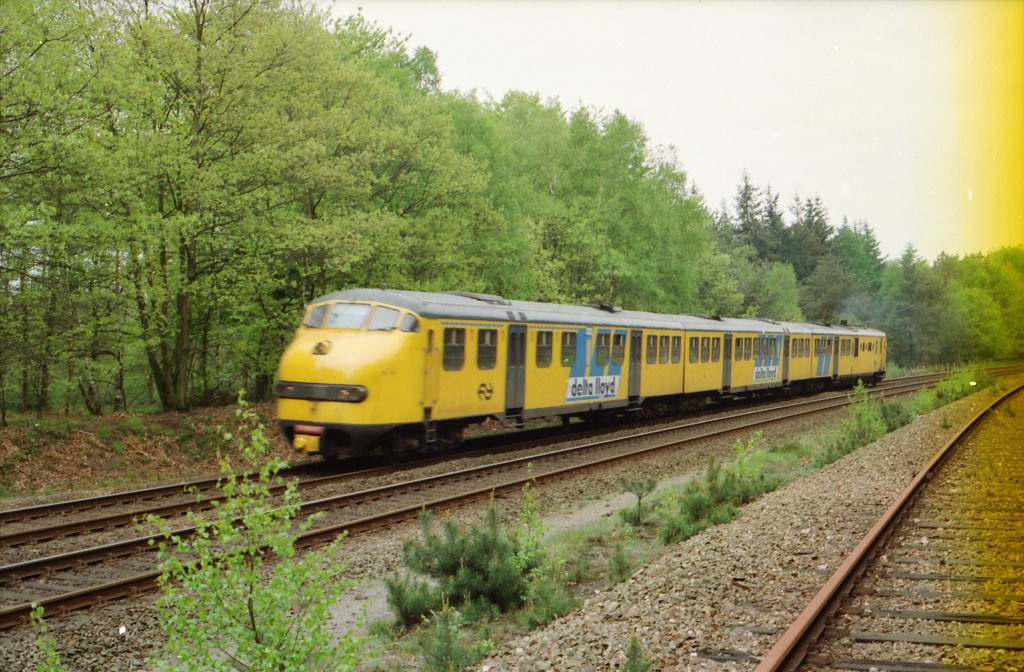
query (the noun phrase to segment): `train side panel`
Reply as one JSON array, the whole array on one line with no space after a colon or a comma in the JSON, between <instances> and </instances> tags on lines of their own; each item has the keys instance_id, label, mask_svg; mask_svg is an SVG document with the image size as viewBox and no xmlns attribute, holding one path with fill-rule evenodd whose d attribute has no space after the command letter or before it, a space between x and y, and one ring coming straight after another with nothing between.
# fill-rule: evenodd
<instances>
[{"instance_id":1,"label":"train side panel","mask_svg":"<svg viewBox=\"0 0 1024 672\"><path fill-rule=\"evenodd\" d=\"M483 416L504 412L509 342L507 324L499 321L480 322L439 320L428 322L434 346L429 354L436 382L436 392L431 392L430 418L436 420Z\"/></svg>"},{"instance_id":2,"label":"train side panel","mask_svg":"<svg viewBox=\"0 0 1024 672\"><path fill-rule=\"evenodd\" d=\"M577 412L627 404L629 367L628 354L629 330L624 328L553 325L531 325L530 334L527 340L525 415L530 416Z\"/></svg>"},{"instance_id":3,"label":"train side panel","mask_svg":"<svg viewBox=\"0 0 1024 672\"><path fill-rule=\"evenodd\" d=\"M688 330L686 334L685 354L686 360L686 374L684 382L684 393L691 394L712 391L720 391L723 385L723 370L724 362L723 349L725 332Z\"/></svg>"},{"instance_id":4,"label":"train side panel","mask_svg":"<svg viewBox=\"0 0 1024 672\"><path fill-rule=\"evenodd\" d=\"M783 363L785 336L781 334L734 333L732 337L732 360L731 391L737 393L749 390L765 389L782 385L784 370Z\"/></svg>"},{"instance_id":5,"label":"train side panel","mask_svg":"<svg viewBox=\"0 0 1024 672\"><path fill-rule=\"evenodd\" d=\"M643 335L642 370L640 390L640 396L647 398L681 394L684 390L684 373L689 376L689 369L684 367L684 340L687 333L680 331L644 330Z\"/></svg>"}]
</instances>

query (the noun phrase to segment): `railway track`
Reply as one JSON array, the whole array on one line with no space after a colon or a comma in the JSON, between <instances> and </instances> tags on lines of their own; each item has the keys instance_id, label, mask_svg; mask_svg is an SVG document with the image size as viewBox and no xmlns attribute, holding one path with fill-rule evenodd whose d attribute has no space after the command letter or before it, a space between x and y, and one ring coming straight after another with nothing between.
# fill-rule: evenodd
<instances>
[{"instance_id":1,"label":"railway track","mask_svg":"<svg viewBox=\"0 0 1024 672\"><path fill-rule=\"evenodd\" d=\"M10 510L0 512L0 564L23 555L47 555L47 542L73 537L77 539L63 543L62 551L67 552L69 544L78 550L96 543L89 535L130 526L150 515L171 518L190 512L200 512L212 509L216 501L218 478L201 480ZM522 451L555 438L569 437L576 440L604 433L608 429L568 432L546 428L537 431L514 433L510 436L492 436L476 441L469 450L460 453L459 457ZM322 465L305 465L281 476L298 475L299 491L309 491L390 473L395 467L380 466L322 475ZM898 393L909 385L934 382L942 378L941 373L886 381L875 388L878 393ZM846 399L844 392L807 400L771 404L747 413L764 414L787 408ZM406 468L427 466L451 458L446 456L409 463ZM669 427L698 426L706 420L676 422ZM618 428L622 432L651 426L651 422ZM284 490L282 486L271 490L276 494ZM36 545L32 550L23 549L29 545Z\"/></svg>"},{"instance_id":2,"label":"railway track","mask_svg":"<svg viewBox=\"0 0 1024 672\"><path fill-rule=\"evenodd\" d=\"M344 530L353 535L413 517L424 508L453 507L498 493L518 490L530 477L527 465L531 464L537 481L568 477L584 469L602 468L619 461L633 460L656 451L672 450L691 442L837 408L847 404L846 393L738 413L725 418L677 423L629 436L607 439L402 483L310 501L303 505L302 513L326 512L313 528L300 537L301 544L313 544L332 539ZM41 602L51 614L142 591L151 587L157 574L150 541L159 537L141 537L58 555L0 566L0 629L25 620L31 602ZM935 383L935 379L918 379L914 382L892 381L879 392L888 395L906 394ZM194 527L177 530L180 535L192 534Z\"/></svg>"},{"instance_id":3,"label":"railway track","mask_svg":"<svg viewBox=\"0 0 1024 672\"><path fill-rule=\"evenodd\" d=\"M1024 489L1024 386L1019 386L979 413L959 435L943 447L882 516L771 650L762 659L755 672L832 669L914 672L1024 669L1024 520L1021 516L1021 500Z\"/></svg>"}]
</instances>

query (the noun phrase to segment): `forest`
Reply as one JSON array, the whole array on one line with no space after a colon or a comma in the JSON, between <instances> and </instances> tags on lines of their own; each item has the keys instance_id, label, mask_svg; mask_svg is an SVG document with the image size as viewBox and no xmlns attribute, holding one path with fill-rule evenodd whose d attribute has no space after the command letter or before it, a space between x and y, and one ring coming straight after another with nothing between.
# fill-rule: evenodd
<instances>
[{"instance_id":1,"label":"forest","mask_svg":"<svg viewBox=\"0 0 1024 672\"><path fill-rule=\"evenodd\" d=\"M744 172L731 202L710 205L672 150L651 144L641 122L623 112L567 107L527 92L510 92L498 101L443 88L435 54L356 14L340 21L283 0L4 0L0 21L0 424L9 412L181 410L233 401L241 388L254 400L269 397L278 358L311 298L355 286L488 292L523 300L614 303L629 309L821 321L848 320L888 331L890 360L902 366L1024 357L1024 248L1007 248L986 254L923 260L910 243L898 259L884 258L869 222L836 221L820 198L810 195L782 196Z\"/></svg>"}]
</instances>

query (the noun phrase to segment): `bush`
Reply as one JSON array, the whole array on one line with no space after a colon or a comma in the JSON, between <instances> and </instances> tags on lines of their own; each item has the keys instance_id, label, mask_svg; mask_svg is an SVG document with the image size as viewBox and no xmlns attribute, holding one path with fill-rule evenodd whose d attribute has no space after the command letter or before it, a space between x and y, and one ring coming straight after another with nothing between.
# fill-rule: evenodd
<instances>
[{"instance_id":1,"label":"bush","mask_svg":"<svg viewBox=\"0 0 1024 672\"><path fill-rule=\"evenodd\" d=\"M526 607L520 620L527 627L534 628L545 624L564 614L568 613L578 605L578 601L574 594L568 589L565 575L559 571L561 564L549 567L547 571L535 574L530 584Z\"/></svg>"},{"instance_id":2,"label":"bush","mask_svg":"<svg viewBox=\"0 0 1024 672\"><path fill-rule=\"evenodd\" d=\"M37 664L35 668L36 672L63 672L64 667L55 642L48 634L48 626L43 618L44 608L37 603L33 603L30 615L30 619L37 633L35 643L36 651L45 659L45 663Z\"/></svg>"},{"instance_id":3,"label":"bush","mask_svg":"<svg viewBox=\"0 0 1024 672\"><path fill-rule=\"evenodd\" d=\"M848 418L841 425L840 434L824 452L815 460L818 467L832 462L862 446L872 443L887 432L886 422L883 418L880 403L871 399L862 382L858 382L853 392L849 395Z\"/></svg>"},{"instance_id":4,"label":"bush","mask_svg":"<svg viewBox=\"0 0 1024 672\"><path fill-rule=\"evenodd\" d=\"M636 637L632 635L626 653L626 660L622 668L622 672L648 672L652 663L644 656L642 648Z\"/></svg>"},{"instance_id":5,"label":"bush","mask_svg":"<svg viewBox=\"0 0 1024 672\"><path fill-rule=\"evenodd\" d=\"M887 432L891 432L910 423L915 418L915 413L908 404L898 400L889 400L881 404L881 416L886 428Z\"/></svg>"},{"instance_id":6,"label":"bush","mask_svg":"<svg viewBox=\"0 0 1024 672\"><path fill-rule=\"evenodd\" d=\"M462 619L458 611L453 610L445 599L442 603L440 610L432 613L419 635L418 640L423 656L422 670L429 672L456 672L473 665L494 647L488 639L475 646L468 645L460 630Z\"/></svg>"},{"instance_id":7,"label":"bush","mask_svg":"<svg viewBox=\"0 0 1024 672\"><path fill-rule=\"evenodd\" d=\"M628 579L632 573L633 568L623 544L619 543L615 545L612 555L609 559L609 565L608 569L609 575L608 581L609 585L614 585Z\"/></svg>"},{"instance_id":8,"label":"bush","mask_svg":"<svg viewBox=\"0 0 1024 672\"><path fill-rule=\"evenodd\" d=\"M922 389L914 395L909 403L910 408L917 414L922 415L930 412L939 406L939 402L938 397L935 391L928 389Z\"/></svg>"},{"instance_id":9,"label":"bush","mask_svg":"<svg viewBox=\"0 0 1024 672\"><path fill-rule=\"evenodd\" d=\"M984 369L965 369L938 383L935 391L940 404L948 404L991 385L995 382L992 375Z\"/></svg>"},{"instance_id":10,"label":"bush","mask_svg":"<svg viewBox=\"0 0 1024 672\"><path fill-rule=\"evenodd\" d=\"M633 479L619 478L619 484L624 490L633 494L637 497L637 503L635 508L625 509L620 512L620 516L624 522L633 526L637 526L643 523L644 515L645 511L642 504L643 498L651 493L656 486L657 482L655 479Z\"/></svg>"},{"instance_id":11,"label":"bush","mask_svg":"<svg viewBox=\"0 0 1024 672\"><path fill-rule=\"evenodd\" d=\"M730 521L740 513L738 507L779 486L777 480L766 473L767 454L757 449L762 439L760 433L755 433L746 443L738 440L735 445L736 457L733 462L723 466L713 460L709 463L703 480L695 480L686 484L677 498L663 500L659 520L659 536L665 544L680 542L702 531L708 527Z\"/></svg>"},{"instance_id":12,"label":"bush","mask_svg":"<svg viewBox=\"0 0 1024 672\"><path fill-rule=\"evenodd\" d=\"M440 534L436 531L431 513L423 512L420 516L422 540L408 540L403 546L404 563L412 570L431 579L433 583L421 582L417 585L395 579L387 581L388 599L402 623L411 624L426 615L423 607L433 610L440 609L443 595L459 608L481 601L503 612L523 605L527 595L527 576L536 566L533 560L516 557L521 545L502 528L497 508L492 505L487 508L484 525L465 527L450 519L443 520ZM412 605L405 600L416 598Z\"/></svg>"},{"instance_id":13,"label":"bush","mask_svg":"<svg viewBox=\"0 0 1024 672\"><path fill-rule=\"evenodd\" d=\"M123 419L119 426L118 431L123 434L130 433L138 437L145 436L146 430L143 420L139 417L135 416L128 416Z\"/></svg>"},{"instance_id":14,"label":"bush","mask_svg":"<svg viewBox=\"0 0 1024 672\"><path fill-rule=\"evenodd\" d=\"M288 483L279 507L269 489L283 482L278 472L287 465L282 460L265 458L269 444L257 417L242 403L236 414L242 423L239 452L249 469L237 474L225 458L221 463L221 499L209 523L190 513L190 521L200 529L190 538L174 536L167 521L150 517L168 539L159 543L160 574L159 621L165 637L164 657L151 661L157 670L229 671L241 668L249 670L352 670L360 660L361 640L351 634L335 635L327 633L328 609L353 582L340 578L344 566L335 559L341 542L341 537L321 551L296 557L294 519L301 505L295 482ZM309 519L297 528L306 529L313 521Z\"/></svg>"}]
</instances>

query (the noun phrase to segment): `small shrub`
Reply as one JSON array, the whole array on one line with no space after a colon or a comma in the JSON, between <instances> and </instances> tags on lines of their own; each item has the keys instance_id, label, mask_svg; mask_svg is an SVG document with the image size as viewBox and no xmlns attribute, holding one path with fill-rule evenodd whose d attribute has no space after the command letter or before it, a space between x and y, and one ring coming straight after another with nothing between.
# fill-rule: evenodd
<instances>
[{"instance_id":1,"label":"small shrub","mask_svg":"<svg viewBox=\"0 0 1024 672\"><path fill-rule=\"evenodd\" d=\"M840 435L817 461L820 466L830 463L860 447L872 443L886 433L886 424L882 416L879 403L871 399L863 383L859 382L850 396L850 402L848 406L848 419L841 424Z\"/></svg>"},{"instance_id":2,"label":"small shrub","mask_svg":"<svg viewBox=\"0 0 1024 672\"><path fill-rule=\"evenodd\" d=\"M438 611L432 613L424 629L419 633L418 641L423 658L421 669L427 672L457 672L474 664L494 646L485 641L481 647L470 646L460 631L462 619L458 611L454 610L445 600Z\"/></svg>"},{"instance_id":3,"label":"small shrub","mask_svg":"<svg viewBox=\"0 0 1024 672\"><path fill-rule=\"evenodd\" d=\"M30 619L37 633L35 643L36 651L46 659L44 663L37 664L35 668L36 672L64 672L63 664L57 650L56 644L52 637L48 636L48 627L43 617L44 607L34 602L30 615Z\"/></svg>"},{"instance_id":4,"label":"small shrub","mask_svg":"<svg viewBox=\"0 0 1024 672\"><path fill-rule=\"evenodd\" d=\"M939 402L938 397L935 391L930 389L922 389L913 396L909 403L910 408L917 414L922 415L930 412L939 406Z\"/></svg>"},{"instance_id":5,"label":"small shrub","mask_svg":"<svg viewBox=\"0 0 1024 672\"><path fill-rule=\"evenodd\" d=\"M111 449L114 454L119 455L123 455L125 450L123 444L119 441L114 441L111 445Z\"/></svg>"},{"instance_id":6,"label":"small shrub","mask_svg":"<svg viewBox=\"0 0 1024 672\"><path fill-rule=\"evenodd\" d=\"M106 443L110 442L114 435L114 429L107 425L105 425L96 430L96 437L102 441Z\"/></svg>"},{"instance_id":7,"label":"small shrub","mask_svg":"<svg viewBox=\"0 0 1024 672\"><path fill-rule=\"evenodd\" d=\"M614 585L620 583L631 576L633 569L632 564L622 543L615 545L613 552L609 559L608 574L609 572L608 585Z\"/></svg>"},{"instance_id":8,"label":"small shrub","mask_svg":"<svg viewBox=\"0 0 1024 672\"><path fill-rule=\"evenodd\" d=\"M740 513L738 507L777 487L778 481L765 473L766 455L761 451L751 452L750 448L761 439L755 435L747 445L737 441L737 459L733 462L723 466L712 460L709 464L703 480L694 480L685 485L680 494L661 508L659 520L659 536L665 544L680 542L702 531L708 527L730 521Z\"/></svg>"},{"instance_id":9,"label":"small shrub","mask_svg":"<svg viewBox=\"0 0 1024 672\"><path fill-rule=\"evenodd\" d=\"M637 497L636 509L626 509L621 511L620 515L624 522L635 527L643 523L644 511L642 503L643 498L651 493L656 486L657 482L655 479L633 479L619 478L619 484L624 490L633 494Z\"/></svg>"},{"instance_id":10,"label":"small shrub","mask_svg":"<svg viewBox=\"0 0 1024 672\"><path fill-rule=\"evenodd\" d=\"M403 546L403 557L407 567L433 580L433 584L412 591L406 590L407 594L421 597L429 591L433 593L432 610L440 609L442 594L460 608L480 599L504 612L521 605L527 596L527 576L536 567L532 564L523 565L523 555L516 556L520 549L516 540L508 535L502 527L497 507L492 505L487 508L484 524L466 527L450 519L442 521L440 533L436 530L430 512L420 514L421 540L408 540ZM389 602L402 596L389 594Z\"/></svg>"},{"instance_id":11,"label":"small shrub","mask_svg":"<svg viewBox=\"0 0 1024 672\"><path fill-rule=\"evenodd\" d=\"M279 505L270 488L284 482L278 474L286 465L283 461L267 457L269 443L257 416L241 402L236 415L242 423L238 452L249 468L238 474L226 459L221 461L221 499L210 522L190 512L190 523L200 526L198 533L186 538L175 536L168 522L152 516L147 519L162 531L166 540L159 543L160 574L157 581L162 593L158 600L160 626L165 638L164 657L150 661L157 670L224 671L241 668L253 671L302 670L351 670L360 662L362 639L350 634L334 635L327 632L329 607L354 583L339 576L345 567L335 559L341 542L340 537L324 549L296 557L296 533L312 525L312 517L297 526L293 524L301 503L295 482L288 483Z\"/></svg>"},{"instance_id":12,"label":"small shrub","mask_svg":"<svg viewBox=\"0 0 1024 672\"><path fill-rule=\"evenodd\" d=\"M57 440L63 440L70 437L75 428L75 424L71 420L64 418L48 418L41 420L38 424L38 429L40 434L48 439Z\"/></svg>"},{"instance_id":13,"label":"small shrub","mask_svg":"<svg viewBox=\"0 0 1024 672\"><path fill-rule=\"evenodd\" d=\"M648 672L652 664L650 660L645 657L641 645L636 637L632 636L626 651L626 660L622 668L622 672Z\"/></svg>"},{"instance_id":14,"label":"small shrub","mask_svg":"<svg viewBox=\"0 0 1024 672\"><path fill-rule=\"evenodd\" d=\"M896 378L908 376L908 370L904 367L892 362L888 362L886 365L886 378Z\"/></svg>"},{"instance_id":15,"label":"small shrub","mask_svg":"<svg viewBox=\"0 0 1024 672\"><path fill-rule=\"evenodd\" d=\"M559 571L557 565L545 572L535 576L531 582L526 607L520 620L526 627L535 628L550 622L556 618L569 612L578 605L578 601L573 593L567 588L568 580L564 573Z\"/></svg>"},{"instance_id":16,"label":"small shrub","mask_svg":"<svg viewBox=\"0 0 1024 672\"><path fill-rule=\"evenodd\" d=\"M952 425L946 415L943 415L941 422L941 428L947 430L951 429Z\"/></svg>"},{"instance_id":17,"label":"small shrub","mask_svg":"<svg viewBox=\"0 0 1024 672\"><path fill-rule=\"evenodd\" d=\"M118 427L118 431L122 434L132 434L138 437L144 436L146 432L144 422L140 417L134 416L128 416L123 419Z\"/></svg>"},{"instance_id":18,"label":"small shrub","mask_svg":"<svg viewBox=\"0 0 1024 672\"><path fill-rule=\"evenodd\" d=\"M428 582L416 581L406 577L396 575L385 579L385 585L387 592L387 601L396 616L396 624L407 627L424 621L431 612L438 606L438 595Z\"/></svg>"},{"instance_id":19,"label":"small shrub","mask_svg":"<svg viewBox=\"0 0 1024 672\"><path fill-rule=\"evenodd\" d=\"M891 400L884 402L881 406L881 416L886 428L887 432L891 432L910 423L914 419L915 415L912 409L904 402L897 400Z\"/></svg>"},{"instance_id":20,"label":"small shrub","mask_svg":"<svg viewBox=\"0 0 1024 672\"><path fill-rule=\"evenodd\" d=\"M994 377L987 371L983 369L965 369L939 382L936 388L936 394L940 403L945 404L950 403L992 385L995 381Z\"/></svg>"}]
</instances>

